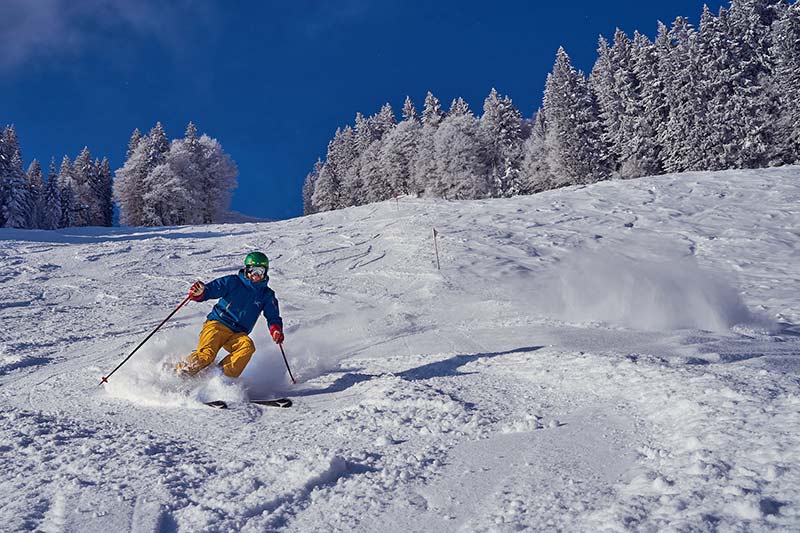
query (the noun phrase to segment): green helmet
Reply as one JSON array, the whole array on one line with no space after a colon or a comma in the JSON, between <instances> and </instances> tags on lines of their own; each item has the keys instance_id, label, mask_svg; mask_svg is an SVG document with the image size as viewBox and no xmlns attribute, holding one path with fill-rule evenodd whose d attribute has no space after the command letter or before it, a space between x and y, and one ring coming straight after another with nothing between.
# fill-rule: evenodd
<instances>
[{"instance_id":1,"label":"green helmet","mask_svg":"<svg viewBox=\"0 0 800 533\"><path fill-rule=\"evenodd\" d=\"M255 251L257 252L252 252L247 255L244 261L244 264L246 267L251 266L262 266L268 269L269 265L269 261L266 255L259 251Z\"/></svg>"}]
</instances>

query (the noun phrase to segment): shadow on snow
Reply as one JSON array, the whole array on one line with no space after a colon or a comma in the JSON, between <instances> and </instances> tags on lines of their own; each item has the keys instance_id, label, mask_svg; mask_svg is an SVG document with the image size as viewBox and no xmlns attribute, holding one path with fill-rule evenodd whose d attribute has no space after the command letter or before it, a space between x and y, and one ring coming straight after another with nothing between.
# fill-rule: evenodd
<instances>
[{"instance_id":1,"label":"shadow on snow","mask_svg":"<svg viewBox=\"0 0 800 533\"><path fill-rule=\"evenodd\" d=\"M544 346L528 346L500 352L482 353L463 355L456 355L445 360L426 364L397 373L396 376L408 381L414 381L431 379L439 377L450 377L460 375L466 375L471 374L460 372L459 368L471 362L483 359L490 359L495 357L517 353L526 353L535 352ZM359 383L386 375L387 374L369 374L354 372L348 372L324 389L299 391L293 396L300 397L341 392Z\"/></svg>"}]
</instances>

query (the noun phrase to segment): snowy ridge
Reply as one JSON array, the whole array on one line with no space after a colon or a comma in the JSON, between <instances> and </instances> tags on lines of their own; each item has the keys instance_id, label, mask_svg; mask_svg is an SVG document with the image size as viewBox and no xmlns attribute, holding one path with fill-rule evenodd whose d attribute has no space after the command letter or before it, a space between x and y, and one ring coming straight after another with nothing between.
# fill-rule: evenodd
<instances>
[{"instance_id":1,"label":"snowy ridge","mask_svg":"<svg viewBox=\"0 0 800 533\"><path fill-rule=\"evenodd\" d=\"M800 167L686 174L576 187L506 200L451 202L407 198L280 222L169 228L84 228L50 232L0 230L0 400L1 522L7 530L77 531L324 531L696 530L787 531L800 525L800 305L796 291L800 212ZM193 278L209 279L235 271L248 250L263 249L271 258L271 278L286 325L286 353L300 384L293 387L262 321L252 334L258 350L239 383L213 374L185 383L164 370L192 350L210 304L190 302L102 388L98 382L180 302ZM245 403L244 398L285 396L296 402L291 409L271 409ZM232 408L222 412L201 405L209 399L224 399ZM437 271L431 236L437 230L442 271Z\"/></svg>"}]
</instances>

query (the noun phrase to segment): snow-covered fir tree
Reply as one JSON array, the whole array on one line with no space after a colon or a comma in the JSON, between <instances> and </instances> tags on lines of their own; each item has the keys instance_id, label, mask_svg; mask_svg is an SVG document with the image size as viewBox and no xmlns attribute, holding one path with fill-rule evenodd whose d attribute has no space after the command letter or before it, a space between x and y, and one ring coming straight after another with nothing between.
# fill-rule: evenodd
<instances>
[{"instance_id":1,"label":"snow-covered fir tree","mask_svg":"<svg viewBox=\"0 0 800 533\"><path fill-rule=\"evenodd\" d=\"M756 168L766 166L778 158L774 150L776 137L776 126L780 114L779 99L774 98L768 87L774 66L770 60L769 51L771 47L772 28L785 4L783 0L732 0L730 12L730 24L726 26L728 39L737 49L735 67L727 82L733 86L732 96L727 105L728 111L724 120L736 125L734 136L739 139L739 148L735 153L731 153L732 163L728 168Z\"/></svg>"},{"instance_id":2,"label":"snow-covered fir tree","mask_svg":"<svg viewBox=\"0 0 800 533\"><path fill-rule=\"evenodd\" d=\"M411 183L411 166L417 150L417 143L420 135L421 123L416 111L409 97L407 96L403 110L403 120L388 132L381 144L379 159L382 168L393 194L408 194L415 191Z\"/></svg>"},{"instance_id":3,"label":"snow-covered fir tree","mask_svg":"<svg viewBox=\"0 0 800 533\"><path fill-rule=\"evenodd\" d=\"M44 197L44 185L42 169L40 164L37 159L34 159L29 166L26 174L26 178L28 182L28 189L30 192L29 198L30 204L28 207L29 211L29 228L42 228L42 217Z\"/></svg>"},{"instance_id":4,"label":"snow-covered fir tree","mask_svg":"<svg viewBox=\"0 0 800 533\"><path fill-rule=\"evenodd\" d=\"M142 138L142 134L137 127L132 133L128 143L128 146L126 154L126 159L129 159L132 155Z\"/></svg>"},{"instance_id":5,"label":"snow-covered fir tree","mask_svg":"<svg viewBox=\"0 0 800 533\"><path fill-rule=\"evenodd\" d=\"M597 84L598 88L594 92L597 99L603 124L603 140L612 154L614 169L623 177L638 177L631 171L640 165L630 159L636 156L630 151L637 135L636 125L640 117L640 86L634 72L633 55L633 43L623 31L616 29L613 45L610 49L601 37L599 56L590 78L591 86Z\"/></svg>"},{"instance_id":6,"label":"snow-covered fir tree","mask_svg":"<svg viewBox=\"0 0 800 533\"><path fill-rule=\"evenodd\" d=\"M371 147L376 150L380 142L380 132L376 127L376 115L366 119L368 136L358 140L355 129L348 126L342 129L333 148L333 157L330 161L331 170L334 170L341 183L339 198L340 206L344 207L354 205L360 205L366 202L367 187L365 183L365 175L362 166L362 157Z\"/></svg>"},{"instance_id":7,"label":"snow-covered fir tree","mask_svg":"<svg viewBox=\"0 0 800 533\"><path fill-rule=\"evenodd\" d=\"M347 205L344 201L342 178L347 171L353 164L354 142L353 129L348 126L344 129L338 128L333 139L329 142L327 152L326 161L317 178L311 203L320 211L326 211L341 208Z\"/></svg>"},{"instance_id":8,"label":"snow-covered fir tree","mask_svg":"<svg viewBox=\"0 0 800 533\"><path fill-rule=\"evenodd\" d=\"M94 180L94 174L96 170L89 148L85 146L73 162L73 171L72 169L75 217L74 218L74 225L79 226L86 226L91 225L91 213L94 201L90 187L90 182Z\"/></svg>"},{"instance_id":9,"label":"snow-covered fir tree","mask_svg":"<svg viewBox=\"0 0 800 533\"><path fill-rule=\"evenodd\" d=\"M69 157L65 155L62 160L57 179L59 187L59 194L61 202L61 215L58 227L62 228L76 226L76 212L79 208L74 190L73 166Z\"/></svg>"},{"instance_id":10,"label":"snow-covered fir tree","mask_svg":"<svg viewBox=\"0 0 800 533\"><path fill-rule=\"evenodd\" d=\"M782 15L773 28L770 51L771 63L773 67L773 77L771 85L771 93L779 104L778 117L775 125L776 133L774 138L775 146L775 155L770 163L777 164L800 164L800 3L795 3L783 11Z\"/></svg>"},{"instance_id":11,"label":"snow-covered fir tree","mask_svg":"<svg viewBox=\"0 0 800 533\"><path fill-rule=\"evenodd\" d=\"M369 118L357 114L350 156L326 159L318 171L308 176L304 192L312 182L316 187L305 204L331 196L323 191L338 191L338 206L381 200L401 192L460 198L525 194L576 183L587 183L615 176L626 178L692 170L750 167L800 162L800 78L800 6L781 0L732 0L730 10L721 9L716 16L704 7L698 31L684 17L678 17L669 28L659 22L655 41L636 31L632 39L617 29L612 45L600 37L598 56L589 81L573 68L564 50L560 48L553 71L548 77L543 106L532 120L523 120L508 96L503 98L493 89L485 101L483 115L476 120L464 98L454 98L447 116L429 91L418 128L408 119L416 114L409 98L405 100L402 123L396 125L386 106ZM468 157L462 146L472 144L484 160ZM472 125L477 120L481 131L473 136ZM400 153L413 152L410 162ZM325 199L329 210L337 203ZM352 162L338 165L336 159ZM456 116L473 119L456 121Z\"/></svg>"},{"instance_id":12,"label":"snow-covered fir tree","mask_svg":"<svg viewBox=\"0 0 800 533\"><path fill-rule=\"evenodd\" d=\"M619 137L621 131L623 118L625 111L622 98L618 91L615 75L620 66L619 55L619 50L613 50L608 44L607 40L601 36L598 45L598 57L595 62L589 78L589 83L597 101L603 125L603 139L615 157L618 162L621 158L621 143Z\"/></svg>"},{"instance_id":13,"label":"snow-covered fir tree","mask_svg":"<svg viewBox=\"0 0 800 533\"><path fill-rule=\"evenodd\" d=\"M575 69L563 48L559 48L553 69L547 78L543 102L546 125L548 163L553 174L558 177L559 185L585 184L607 179L612 171L609 152L602 138L603 130L600 122L599 111L594 97L583 74Z\"/></svg>"},{"instance_id":14,"label":"snow-covered fir tree","mask_svg":"<svg viewBox=\"0 0 800 533\"><path fill-rule=\"evenodd\" d=\"M44 188L40 226L43 229L51 230L59 228L62 220L62 208L61 189L58 179L58 174L56 168L55 158L52 158L50 163L47 177L47 181Z\"/></svg>"},{"instance_id":15,"label":"snow-covered fir tree","mask_svg":"<svg viewBox=\"0 0 800 533\"><path fill-rule=\"evenodd\" d=\"M142 197L144 189L144 181L149 170L146 165L144 156L145 150L144 144L146 140L141 135L137 128L132 134L128 147L128 154L122 168L116 170L113 188L113 196L119 207L119 220L122 225L140 225L143 218L143 202Z\"/></svg>"},{"instance_id":16,"label":"snow-covered fir tree","mask_svg":"<svg viewBox=\"0 0 800 533\"><path fill-rule=\"evenodd\" d=\"M626 157L621 162L618 171L622 177L636 177L663 174L663 165L661 159L661 146L658 142L658 130L665 121L668 113L662 82L659 77L656 47L647 37L637 31L634 35L632 54L633 73L638 82L637 101L626 103L626 111L633 126L633 134L625 151Z\"/></svg>"},{"instance_id":17,"label":"snow-covered fir tree","mask_svg":"<svg viewBox=\"0 0 800 533\"><path fill-rule=\"evenodd\" d=\"M312 199L316 182L323 166L322 158L318 158L311 171L307 175L302 189L303 207L303 211L304 215L312 214L318 212L318 210L314 205Z\"/></svg>"},{"instance_id":18,"label":"snow-covered fir tree","mask_svg":"<svg viewBox=\"0 0 800 533\"><path fill-rule=\"evenodd\" d=\"M441 108L441 104L438 98L437 98L429 91L428 91L425 98L423 111L421 119L423 125L437 127L444 118L444 113Z\"/></svg>"},{"instance_id":19,"label":"snow-covered fir tree","mask_svg":"<svg viewBox=\"0 0 800 533\"><path fill-rule=\"evenodd\" d=\"M93 165L93 169L90 176L89 187L89 225L96 226L111 226L113 222L113 184L110 167L108 159L104 157L101 161L96 159Z\"/></svg>"},{"instance_id":20,"label":"snow-covered fir tree","mask_svg":"<svg viewBox=\"0 0 800 533\"><path fill-rule=\"evenodd\" d=\"M0 146L0 157L2 161L0 165L0 198L3 202L0 206L0 220L4 227L25 229L33 226L30 217L31 195L23 166L23 161L19 144L14 126L9 126L4 129Z\"/></svg>"},{"instance_id":21,"label":"snow-covered fir tree","mask_svg":"<svg viewBox=\"0 0 800 533\"><path fill-rule=\"evenodd\" d=\"M421 119L414 104L410 96L406 96L403 107L401 115L403 121L415 121L419 123L421 122Z\"/></svg>"},{"instance_id":22,"label":"snow-covered fir tree","mask_svg":"<svg viewBox=\"0 0 800 533\"><path fill-rule=\"evenodd\" d=\"M450 108L448 112L448 117L453 116L474 116L467 102L461 97L456 97L451 103Z\"/></svg>"},{"instance_id":23,"label":"snow-covered fir tree","mask_svg":"<svg viewBox=\"0 0 800 533\"><path fill-rule=\"evenodd\" d=\"M359 198L355 201L351 201L348 205L358 205L385 200L391 198L394 194L394 189L383 166L381 159L381 155L382 139L374 142L361 154L359 166L360 170L359 175L362 180L364 185Z\"/></svg>"},{"instance_id":24,"label":"snow-covered fir tree","mask_svg":"<svg viewBox=\"0 0 800 533\"><path fill-rule=\"evenodd\" d=\"M530 136L526 140L524 146L524 157L522 165L520 188L520 194L532 194L556 187L556 180L549 166L548 148L544 110L540 108L535 114Z\"/></svg>"},{"instance_id":25,"label":"snow-covered fir tree","mask_svg":"<svg viewBox=\"0 0 800 533\"><path fill-rule=\"evenodd\" d=\"M381 139L396 126L397 122L395 115L390 104L386 103L381 108L379 112L373 117L373 125L375 132L376 139Z\"/></svg>"},{"instance_id":26,"label":"snow-covered fir tree","mask_svg":"<svg viewBox=\"0 0 800 533\"><path fill-rule=\"evenodd\" d=\"M385 137L397 126L396 118L390 104L385 103L379 112L367 119L366 135L360 135L356 132L349 133L349 126L343 130L341 141L338 146L337 155L334 165L341 176L343 193L340 200L343 206L358 205L387 198L393 194L390 181L379 160Z\"/></svg>"},{"instance_id":27,"label":"snow-covered fir tree","mask_svg":"<svg viewBox=\"0 0 800 533\"><path fill-rule=\"evenodd\" d=\"M484 102L483 108L484 112L480 120L480 124L487 142L487 152L489 172L489 178L492 186L491 195L497 197L509 197L520 193L522 189L520 181L520 172L523 156L523 140L522 115L514 106L510 98L506 96L501 98L497 91L493 87Z\"/></svg>"},{"instance_id":28,"label":"snow-covered fir tree","mask_svg":"<svg viewBox=\"0 0 800 533\"><path fill-rule=\"evenodd\" d=\"M659 34L656 41L660 76L664 86L665 101L669 111L665 122L659 130L658 136L659 144L663 147L662 158L664 169L668 172L680 172L694 168L701 155L696 150L696 134L700 129L700 120L704 115L695 80L703 74L697 70L700 65L693 58L695 31L692 25L683 17L678 17L669 30L663 25L659 25Z\"/></svg>"},{"instance_id":29,"label":"snow-covered fir tree","mask_svg":"<svg viewBox=\"0 0 800 533\"><path fill-rule=\"evenodd\" d=\"M428 191L436 189L436 185L439 181L434 149L434 135L444 117L439 100L429 91L426 96L421 118L422 126L418 133L418 137L415 154L410 165L410 173L409 188L411 193L421 195Z\"/></svg>"}]
</instances>

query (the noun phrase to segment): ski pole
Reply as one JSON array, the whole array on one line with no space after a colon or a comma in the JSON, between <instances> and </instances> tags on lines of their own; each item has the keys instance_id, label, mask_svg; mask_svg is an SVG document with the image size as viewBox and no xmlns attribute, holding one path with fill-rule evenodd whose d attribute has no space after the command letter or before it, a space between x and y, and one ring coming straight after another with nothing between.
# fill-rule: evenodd
<instances>
[{"instance_id":1,"label":"ski pole","mask_svg":"<svg viewBox=\"0 0 800 533\"><path fill-rule=\"evenodd\" d=\"M143 345L182 307L189 301L191 295L189 295L142 341L125 359L106 376L102 377L100 385L107 382L110 377L133 356L136 351Z\"/></svg>"},{"instance_id":2,"label":"ski pole","mask_svg":"<svg viewBox=\"0 0 800 533\"><path fill-rule=\"evenodd\" d=\"M288 362L282 343L279 344L279 345L286 367L291 379L293 384L297 383L294 377L293 376L290 368Z\"/></svg>"}]
</instances>

